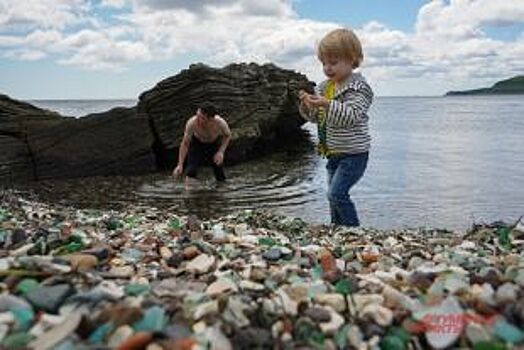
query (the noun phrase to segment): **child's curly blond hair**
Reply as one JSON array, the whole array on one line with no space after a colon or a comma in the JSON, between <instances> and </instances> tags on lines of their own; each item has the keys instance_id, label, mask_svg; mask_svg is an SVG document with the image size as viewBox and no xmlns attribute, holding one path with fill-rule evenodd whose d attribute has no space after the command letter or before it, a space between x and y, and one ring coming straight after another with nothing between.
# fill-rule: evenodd
<instances>
[{"instance_id":1,"label":"child's curly blond hair","mask_svg":"<svg viewBox=\"0 0 524 350\"><path fill-rule=\"evenodd\" d=\"M329 57L336 57L346 59L350 61L354 69L359 67L363 60L363 53L360 41L352 30L344 28L340 28L332 31L325 35L318 45L317 55L320 61L322 61Z\"/></svg>"}]
</instances>

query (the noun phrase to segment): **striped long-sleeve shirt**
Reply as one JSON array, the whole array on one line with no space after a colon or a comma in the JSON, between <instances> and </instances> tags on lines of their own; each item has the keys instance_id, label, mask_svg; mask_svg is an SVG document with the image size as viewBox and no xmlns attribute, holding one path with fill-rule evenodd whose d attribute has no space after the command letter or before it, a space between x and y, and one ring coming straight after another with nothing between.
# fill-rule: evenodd
<instances>
[{"instance_id":1,"label":"striped long-sleeve shirt","mask_svg":"<svg viewBox=\"0 0 524 350\"><path fill-rule=\"evenodd\" d=\"M336 89L334 98L331 100L325 116L326 120L326 138L327 146L331 154L343 153L348 154L354 154L363 153L369 151L371 140L368 127L368 110L373 100L373 93L371 88L363 76L359 73L353 73L343 85ZM308 110L307 107L301 104L300 109L301 115L306 119L317 124L319 117L319 110ZM327 85L327 80L317 86L316 93L323 96Z\"/></svg>"}]
</instances>

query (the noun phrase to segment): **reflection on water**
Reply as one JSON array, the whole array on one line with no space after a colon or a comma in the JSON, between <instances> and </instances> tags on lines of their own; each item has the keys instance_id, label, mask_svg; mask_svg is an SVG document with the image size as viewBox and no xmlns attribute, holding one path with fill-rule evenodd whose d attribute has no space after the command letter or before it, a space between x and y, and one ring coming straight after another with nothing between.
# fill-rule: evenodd
<instances>
[{"instance_id":1,"label":"reflection on water","mask_svg":"<svg viewBox=\"0 0 524 350\"><path fill-rule=\"evenodd\" d=\"M425 225L451 228L466 228L474 221L515 220L524 213L524 103L519 96L492 96L488 97L410 98L378 98L371 113L371 125L373 145L367 172L352 193L364 225L386 228L412 227ZM78 180L44 181L33 186L44 198L85 206L121 207L132 201L158 207L167 206L184 213L192 213L205 217L223 215L236 210L259 208L271 209L283 214L300 217L313 222L327 222L329 217L326 190L325 160L319 159L310 146L298 146L262 159L227 168L228 180L226 184L215 184L210 168L202 173L203 185L185 192L183 182L173 180L168 172L143 176L91 178ZM314 140L314 126L308 124L305 128L311 131Z\"/></svg>"}]
</instances>

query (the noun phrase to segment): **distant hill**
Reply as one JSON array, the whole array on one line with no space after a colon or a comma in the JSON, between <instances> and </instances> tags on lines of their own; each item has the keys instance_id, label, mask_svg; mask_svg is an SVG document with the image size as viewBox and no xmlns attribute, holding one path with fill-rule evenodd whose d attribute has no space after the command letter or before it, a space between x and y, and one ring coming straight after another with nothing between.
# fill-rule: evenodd
<instances>
[{"instance_id":1,"label":"distant hill","mask_svg":"<svg viewBox=\"0 0 524 350\"><path fill-rule=\"evenodd\" d=\"M520 76L516 76L512 78L495 83L492 87L469 90L459 91L450 91L446 93L446 96L463 95L471 95L494 94L524 94L524 76L522 75Z\"/></svg>"}]
</instances>

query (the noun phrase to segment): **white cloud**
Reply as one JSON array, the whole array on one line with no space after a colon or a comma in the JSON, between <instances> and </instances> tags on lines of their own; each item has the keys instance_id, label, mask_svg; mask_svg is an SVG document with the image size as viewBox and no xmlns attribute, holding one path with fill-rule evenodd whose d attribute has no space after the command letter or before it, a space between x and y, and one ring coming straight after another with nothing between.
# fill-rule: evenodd
<instances>
[{"instance_id":1,"label":"white cloud","mask_svg":"<svg viewBox=\"0 0 524 350\"><path fill-rule=\"evenodd\" d=\"M66 37L62 40L59 44L63 49L72 52L72 56L68 58L62 59L59 62L63 64L76 66L84 69L95 70L113 70L120 71L124 69L126 62L146 61L151 59L151 55L147 46L140 42L134 42L125 40L115 41L108 35L102 32L90 30L82 30L82 31Z\"/></svg>"},{"instance_id":2,"label":"white cloud","mask_svg":"<svg viewBox=\"0 0 524 350\"><path fill-rule=\"evenodd\" d=\"M11 59L16 59L24 61L33 61L41 59L45 57L46 53L36 50L29 50L24 49L20 50L16 50L8 51L4 54L4 57Z\"/></svg>"},{"instance_id":3,"label":"white cloud","mask_svg":"<svg viewBox=\"0 0 524 350\"><path fill-rule=\"evenodd\" d=\"M63 29L67 26L81 21L87 14L89 10L89 3L83 0L26 0L22 1L16 0L0 0L0 29L19 29L49 28Z\"/></svg>"},{"instance_id":4,"label":"white cloud","mask_svg":"<svg viewBox=\"0 0 524 350\"><path fill-rule=\"evenodd\" d=\"M292 0L225 0L220 2L208 0L104 0L94 7L90 1L80 0L0 0L0 29L4 28L4 35L0 35L0 46L9 49L10 58L38 59L52 54L61 63L85 69L123 70L129 62L172 59L179 57L203 57L207 64L224 65L233 62L274 62L284 67L299 70L315 80L322 79L322 69L315 56L315 46L323 35L340 24L300 18L294 10ZM486 26L499 26L524 22L524 1L462 0L432 0L421 7L411 33L393 29L373 20L355 31L362 41L365 55L363 68L368 76L380 86L398 86L400 81L451 81L460 84L475 81L483 81L517 72L524 67L524 34L510 42L488 37ZM110 21L95 13L106 6L123 9ZM19 28L25 28L27 34L21 36Z\"/></svg>"},{"instance_id":5,"label":"white cloud","mask_svg":"<svg viewBox=\"0 0 524 350\"><path fill-rule=\"evenodd\" d=\"M121 8L125 6L127 1L125 0L102 0L102 3L101 1L100 6L104 7Z\"/></svg>"}]
</instances>

